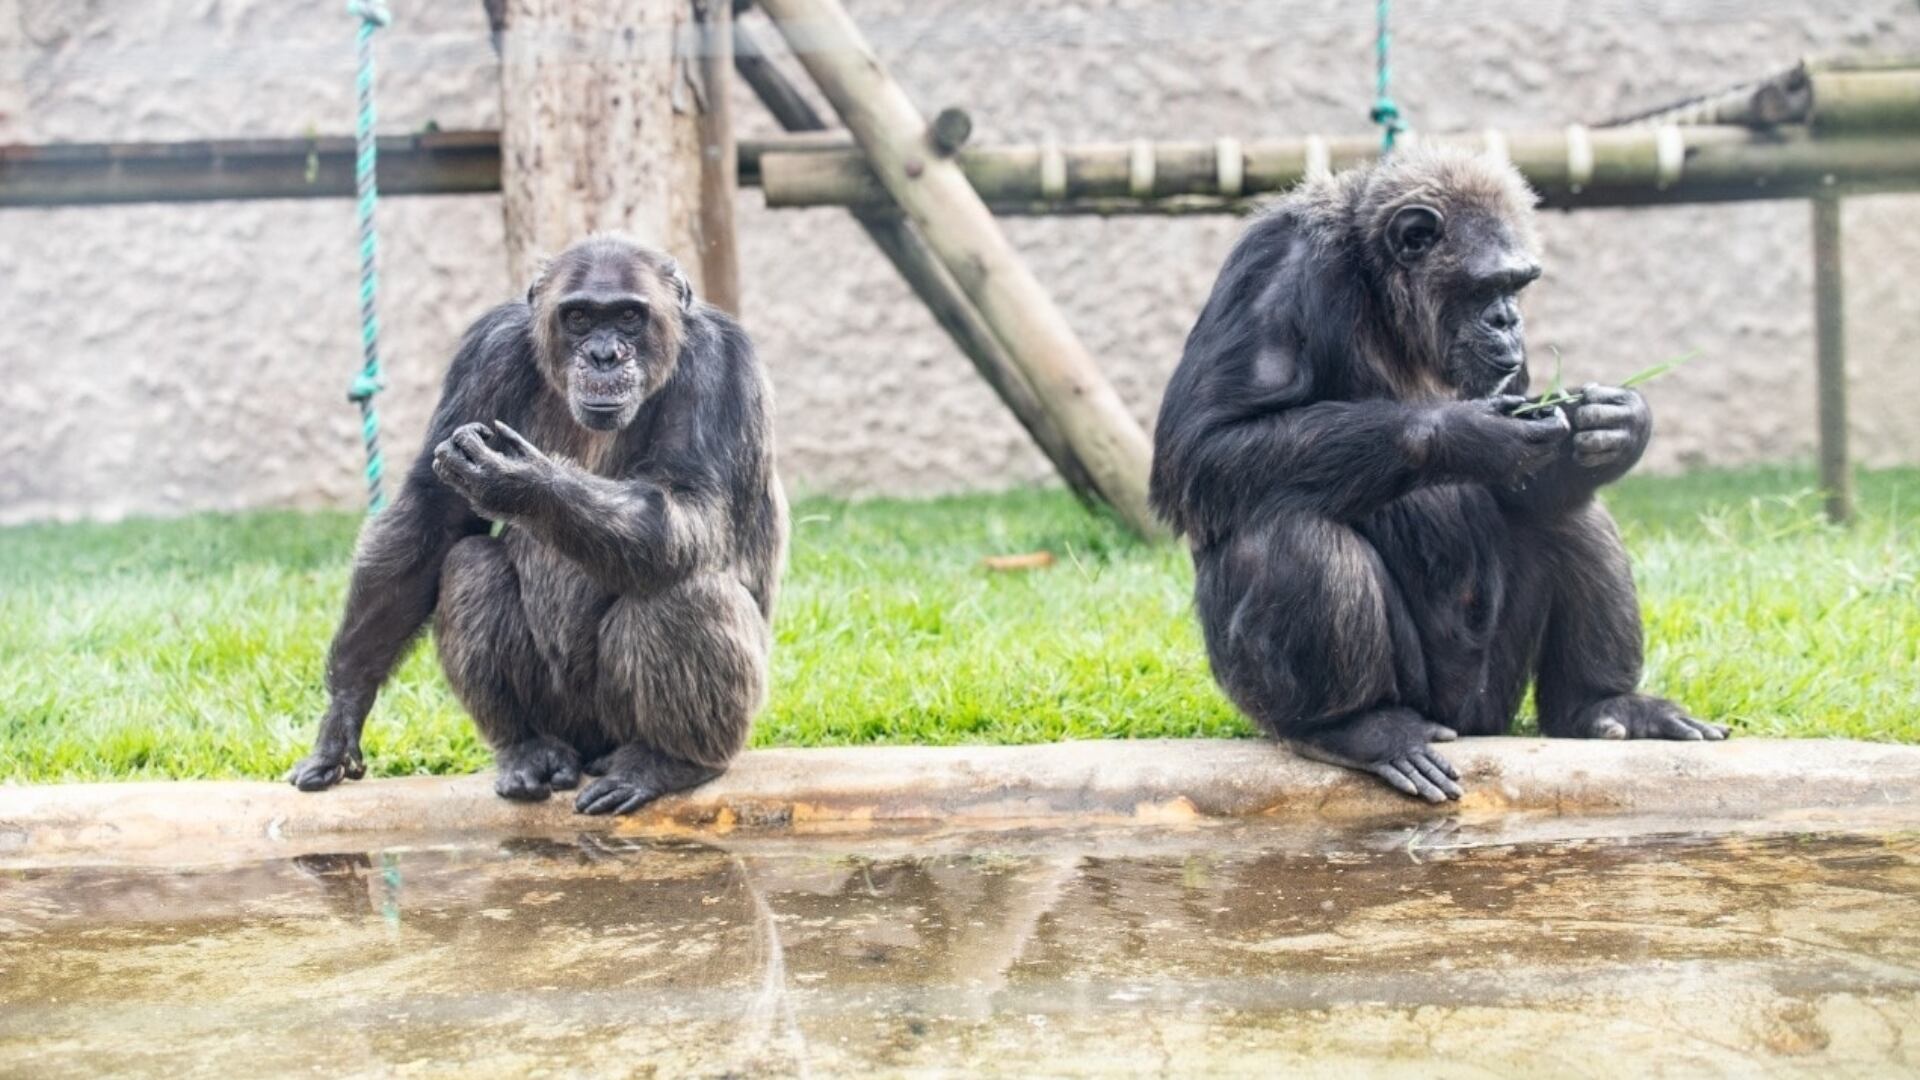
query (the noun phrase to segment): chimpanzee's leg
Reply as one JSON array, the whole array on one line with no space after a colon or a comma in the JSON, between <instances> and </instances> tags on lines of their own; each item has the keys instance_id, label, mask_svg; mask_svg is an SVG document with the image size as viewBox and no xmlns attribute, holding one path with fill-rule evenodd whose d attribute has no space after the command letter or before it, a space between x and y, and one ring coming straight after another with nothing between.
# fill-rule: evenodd
<instances>
[{"instance_id":1,"label":"chimpanzee's leg","mask_svg":"<svg viewBox=\"0 0 1920 1080\"><path fill-rule=\"evenodd\" d=\"M1454 731L1424 715L1426 674L1418 632L1374 547L1350 528L1327 519L1286 518L1196 553L1196 601L1214 674L1224 691L1261 727L1305 756L1369 772L1405 793L1438 802L1461 796L1457 771L1429 745L1456 737Z\"/></svg>"},{"instance_id":2,"label":"chimpanzee's leg","mask_svg":"<svg viewBox=\"0 0 1920 1080\"><path fill-rule=\"evenodd\" d=\"M494 751L499 770L495 790L506 798L535 801L547 798L552 790L572 789L580 782L579 755L573 747L552 733L561 714L553 670L534 646L520 592L518 576L501 540L476 535L457 542L444 563L434 626L437 648L448 681Z\"/></svg>"},{"instance_id":3,"label":"chimpanzee's leg","mask_svg":"<svg viewBox=\"0 0 1920 1080\"><path fill-rule=\"evenodd\" d=\"M741 583L721 574L702 574L653 594L621 596L601 619L595 709L614 751L588 765L588 772L601 776L579 795L575 808L586 813L626 813L660 796L699 785L721 774L746 743L751 719L766 698L771 633L759 606Z\"/></svg>"},{"instance_id":4,"label":"chimpanzee's leg","mask_svg":"<svg viewBox=\"0 0 1920 1080\"><path fill-rule=\"evenodd\" d=\"M1628 559L1611 516L1595 501L1564 516L1516 528L1517 547L1545 561L1543 577L1551 598L1539 656L1536 695L1542 733L1550 736L1588 738L1724 739L1727 728L1694 719L1672 701L1636 692L1642 674L1643 642L1639 605Z\"/></svg>"}]
</instances>

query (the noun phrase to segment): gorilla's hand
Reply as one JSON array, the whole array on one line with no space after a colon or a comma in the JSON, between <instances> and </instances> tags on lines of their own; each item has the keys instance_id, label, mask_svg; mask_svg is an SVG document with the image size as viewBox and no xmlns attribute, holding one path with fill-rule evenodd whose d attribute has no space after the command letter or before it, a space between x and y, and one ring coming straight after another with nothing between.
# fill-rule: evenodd
<instances>
[{"instance_id":1,"label":"gorilla's hand","mask_svg":"<svg viewBox=\"0 0 1920 1080\"><path fill-rule=\"evenodd\" d=\"M357 740L339 744L323 743L286 773L285 779L303 791L320 791L335 785L343 779L361 779L365 773L365 765Z\"/></svg>"},{"instance_id":2,"label":"gorilla's hand","mask_svg":"<svg viewBox=\"0 0 1920 1080\"><path fill-rule=\"evenodd\" d=\"M1571 414L1573 458L1576 464L1585 469L1613 468L1623 471L1637 462L1649 440L1651 432L1651 415L1643 397L1635 390L1589 384L1581 388L1579 401L1567 408Z\"/></svg>"},{"instance_id":3,"label":"gorilla's hand","mask_svg":"<svg viewBox=\"0 0 1920 1080\"><path fill-rule=\"evenodd\" d=\"M1461 402L1448 407L1448 422L1454 435L1453 443L1461 453L1464 474L1492 483L1512 483L1526 479L1557 458L1570 430L1569 422L1558 408L1524 416L1511 415L1525 400L1514 395Z\"/></svg>"},{"instance_id":4,"label":"gorilla's hand","mask_svg":"<svg viewBox=\"0 0 1920 1080\"><path fill-rule=\"evenodd\" d=\"M475 511L495 521L528 511L539 494L549 486L553 467L552 461L505 423L496 420L492 426L474 422L462 426L435 448L432 466L437 477L468 500Z\"/></svg>"}]
</instances>

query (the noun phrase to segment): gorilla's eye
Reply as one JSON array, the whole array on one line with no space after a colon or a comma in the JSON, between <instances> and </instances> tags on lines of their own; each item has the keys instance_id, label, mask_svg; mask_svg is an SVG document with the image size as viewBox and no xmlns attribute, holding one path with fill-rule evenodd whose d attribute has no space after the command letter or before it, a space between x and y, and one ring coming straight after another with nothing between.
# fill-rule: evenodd
<instances>
[{"instance_id":1,"label":"gorilla's eye","mask_svg":"<svg viewBox=\"0 0 1920 1080\"><path fill-rule=\"evenodd\" d=\"M1443 234L1444 219L1436 209L1422 205L1412 205L1397 211L1389 222L1387 230L1387 242L1395 258L1403 262L1412 262L1422 257L1438 243Z\"/></svg>"},{"instance_id":2,"label":"gorilla's eye","mask_svg":"<svg viewBox=\"0 0 1920 1080\"><path fill-rule=\"evenodd\" d=\"M586 331L590 325L590 319L584 311L575 308L564 315L564 323L567 329L577 333Z\"/></svg>"}]
</instances>

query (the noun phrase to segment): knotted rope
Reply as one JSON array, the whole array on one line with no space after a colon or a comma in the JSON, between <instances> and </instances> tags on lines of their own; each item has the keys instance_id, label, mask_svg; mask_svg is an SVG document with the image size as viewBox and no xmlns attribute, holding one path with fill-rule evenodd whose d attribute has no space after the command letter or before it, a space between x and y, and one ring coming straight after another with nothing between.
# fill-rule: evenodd
<instances>
[{"instance_id":1,"label":"knotted rope","mask_svg":"<svg viewBox=\"0 0 1920 1080\"><path fill-rule=\"evenodd\" d=\"M376 167L373 35L392 19L381 0L349 0L347 11L359 20L357 39L358 70L356 80L356 180L360 267L360 307L364 366L351 384L347 398L359 406L366 457L365 474L370 514L378 512L385 504L382 481L383 461L379 443L379 423L373 397L383 388L378 347L379 326L376 303L378 285L376 213L378 197Z\"/></svg>"}]
</instances>

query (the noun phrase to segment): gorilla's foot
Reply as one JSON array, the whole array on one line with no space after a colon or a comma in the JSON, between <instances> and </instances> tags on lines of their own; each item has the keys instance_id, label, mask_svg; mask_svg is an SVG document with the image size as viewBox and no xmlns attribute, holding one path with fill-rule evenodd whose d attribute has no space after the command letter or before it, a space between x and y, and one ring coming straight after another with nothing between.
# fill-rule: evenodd
<instances>
[{"instance_id":1,"label":"gorilla's foot","mask_svg":"<svg viewBox=\"0 0 1920 1080\"><path fill-rule=\"evenodd\" d=\"M628 744L593 762L589 768L602 774L576 798L576 812L590 814L626 814L661 796L697 786L719 775L724 770L669 757L639 744Z\"/></svg>"},{"instance_id":2,"label":"gorilla's foot","mask_svg":"<svg viewBox=\"0 0 1920 1080\"><path fill-rule=\"evenodd\" d=\"M1570 722L1563 727L1543 728L1548 734L1566 737L1605 739L1661 739L1691 741L1718 741L1727 738L1729 728L1695 719L1679 706L1663 698L1640 694L1626 694L1597 700L1575 711Z\"/></svg>"},{"instance_id":3,"label":"gorilla's foot","mask_svg":"<svg viewBox=\"0 0 1920 1080\"><path fill-rule=\"evenodd\" d=\"M495 786L496 793L505 798L520 801L544 801L555 790L568 790L578 786L580 779L579 755L572 747L552 736L538 735L495 752L499 771Z\"/></svg>"},{"instance_id":4,"label":"gorilla's foot","mask_svg":"<svg viewBox=\"0 0 1920 1080\"><path fill-rule=\"evenodd\" d=\"M1457 732L1404 707L1386 707L1359 713L1326 730L1288 739L1293 749L1302 756L1372 773L1403 793L1437 803L1463 796L1456 769L1433 749L1430 743L1452 741Z\"/></svg>"}]
</instances>

